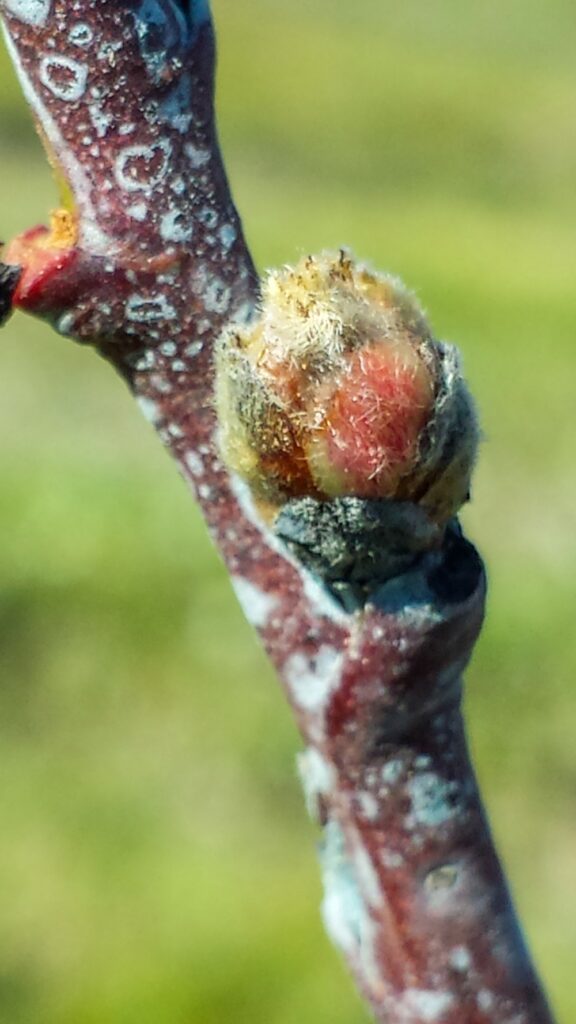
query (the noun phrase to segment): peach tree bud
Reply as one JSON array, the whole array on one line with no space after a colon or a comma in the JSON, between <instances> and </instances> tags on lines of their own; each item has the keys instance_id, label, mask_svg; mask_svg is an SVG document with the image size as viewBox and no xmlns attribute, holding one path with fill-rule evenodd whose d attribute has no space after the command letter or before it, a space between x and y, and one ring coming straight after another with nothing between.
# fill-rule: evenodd
<instances>
[{"instance_id":1,"label":"peach tree bud","mask_svg":"<svg viewBox=\"0 0 576 1024\"><path fill-rule=\"evenodd\" d=\"M448 520L467 497L479 432L471 399L461 376L456 349L434 340L417 301L397 279L367 271L344 252L307 258L295 267L271 272L264 283L260 317L245 328L230 328L219 341L216 357L216 396L222 456L229 467L246 480L256 497L278 506L293 498L311 497L320 500L348 497L410 501L421 505L438 522Z\"/></svg>"}]
</instances>

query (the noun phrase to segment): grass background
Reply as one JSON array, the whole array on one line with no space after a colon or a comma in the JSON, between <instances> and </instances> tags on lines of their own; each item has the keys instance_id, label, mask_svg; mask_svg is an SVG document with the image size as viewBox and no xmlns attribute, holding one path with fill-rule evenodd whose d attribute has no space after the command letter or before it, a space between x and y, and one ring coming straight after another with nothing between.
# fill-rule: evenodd
<instances>
[{"instance_id":1,"label":"grass background","mask_svg":"<svg viewBox=\"0 0 576 1024\"><path fill-rule=\"evenodd\" d=\"M320 928L314 830L305 818L292 764L299 742L270 670L236 604L183 484L108 366L37 324L16 316L0 338L0 1019L10 1024L361 1024L367 1016ZM487 436L464 525L487 559L490 581L488 619L467 679L467 717L481 780L523 919L561 1024L575 1020L574 957L576 946L576 697L571 686L576 662L575 395L573 347L576 306L576 12L570 0L493 0L464 5L458 0L358 0L352 5L326 0L214 0L220 43L219 105L221 134L233 187L259 265L273 265L325 246L351 245L362 256L405 277L428 308L438 335L459 341ZM4 238L45 217L55 193L6 59L0 54L0 232Z\"/></svg>"}]
</instances>

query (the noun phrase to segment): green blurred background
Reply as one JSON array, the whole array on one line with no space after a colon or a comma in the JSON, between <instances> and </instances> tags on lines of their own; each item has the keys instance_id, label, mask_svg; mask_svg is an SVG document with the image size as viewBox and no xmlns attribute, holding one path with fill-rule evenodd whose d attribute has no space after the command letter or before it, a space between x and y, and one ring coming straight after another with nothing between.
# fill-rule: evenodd
<instances>
[{"instance_id":1,"label":"green blurred background","mask_svg":"<svg viewBox=\"0 0 576 1024\"><path fill-rule=\"evenodd\" d=\"M314 829L306 820L292 765L299 741L275 680L241 614L182 481L106 364L33 322L16 316L1 337L0 388L0 822L0 1021L17 1024L361 1024L367 1016L319 925ZM490 578L489 617L468 676L467 717L481 781L530 941L563 1024L576 1020L576 697L570 685L576 661L574 343L576 256L576 10L571 0L486 0L477 5L456 0L314 0L215 0L220 46L219 106L221 133L231 179L259 266L289 261L310 250L346 243L367 259L404 277L418 292L439 335L460 342L486 435L466 527L486 557ZM0 233L4 238L45 217L56 194L5 57L0 55Z\"/></svg>"}]
</instances>

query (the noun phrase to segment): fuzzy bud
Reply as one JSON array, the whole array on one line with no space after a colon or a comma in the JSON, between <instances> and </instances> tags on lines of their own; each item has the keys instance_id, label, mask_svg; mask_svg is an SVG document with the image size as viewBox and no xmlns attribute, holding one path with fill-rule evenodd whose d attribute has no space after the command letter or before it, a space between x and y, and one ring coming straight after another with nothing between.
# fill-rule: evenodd
<instances>
[{"instance_id":1,"label":"fuzzy bud","mask_svg":"<svg viewBox=\"0 0 576 1024\"><path fill-rule=\"evenodd\" d=\"M307 257L295 267L271 272L264 283L260 317L244 329L230 328L219 341L216 358L216 396L222 454L227 465L246 480L257 498L278 506L293 498L311 497L320 500L348 497L409 501L420 504L438 523L448 520L466 499L478 441L478 428L471 399L461 376L455 348L435 341L417 301L397 279L367 271L345 253Z\"/></svg>"}]
</instances>

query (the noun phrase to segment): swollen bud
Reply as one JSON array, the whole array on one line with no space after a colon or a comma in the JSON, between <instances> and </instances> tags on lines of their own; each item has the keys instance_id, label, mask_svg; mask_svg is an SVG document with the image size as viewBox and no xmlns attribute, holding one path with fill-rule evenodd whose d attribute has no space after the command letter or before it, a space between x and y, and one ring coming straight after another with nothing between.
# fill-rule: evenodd
<instances>
[{"instance_id":1,"label":"swollen bud","mask_svg":"<svg viewBox=\"0 0 576 1024\"><path fill-rule=\"evenodd\" d=\"M449 519L466 499L478 441L478 427L471 399L461 376L456 349L434 340L417 301L396 278L371 273L342 252L304 259L298 266L271 272L264 283L260 316L244 329L230 328L218 342L216 358L216 396L222 457L228 466L246 480L255 496L278 507L293 498L311 497L321 501L344 497L408 501L421 505L437 523Z\"/></svg>"}]
</instances>

